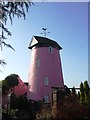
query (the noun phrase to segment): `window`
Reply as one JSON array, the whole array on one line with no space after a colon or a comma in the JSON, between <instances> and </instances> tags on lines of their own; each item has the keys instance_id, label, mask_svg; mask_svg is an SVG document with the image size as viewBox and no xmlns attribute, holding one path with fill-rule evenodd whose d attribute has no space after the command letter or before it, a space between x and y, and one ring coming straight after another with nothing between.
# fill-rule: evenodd
<instances>
[{"instance_id":1,"label":"window","mask_svg":"<svg viewBox=\"0 0 90 120\"><path fill-rule=\"evenodd\" d=\"M44 97L45 103L49 103L49 99L48 96L46 96Z\"/></svg>"},{"instance_id":2,"label":"window","mask_svg":"<svg viewBox=\"0 0 90 120\"><path fill-rule=\"evenodd\" d=\"M44 77L44 85L48 85L48 77Z\"/></svg>"},{"instance_id":3,"label":"window","mask_svg":"<svg viewBox=\"0 0 90 120\"><path fill-rule=\"evenodd\" d=\"M36 62L36 66L39 67L40 65L40 59L37 59Z\"/></svg>"},{"instance_id":4,"label":"window","mask_svg":"<svg viewBox=\"0 0 90 120\"><path fill-rule=\"evenodd\" d=\"M50 45L49 48L49 54L53 54L53 49Z\"/></svg>"}]
</instances>

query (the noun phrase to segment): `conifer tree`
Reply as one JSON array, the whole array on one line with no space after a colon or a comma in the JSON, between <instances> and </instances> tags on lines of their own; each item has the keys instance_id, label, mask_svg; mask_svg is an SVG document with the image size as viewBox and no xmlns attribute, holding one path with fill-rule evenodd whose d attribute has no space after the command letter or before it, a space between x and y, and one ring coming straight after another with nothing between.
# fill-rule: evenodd
<instances>
[{"instance_id":1,"label":"conifer tree","mask_svg":"<svg viewBox=\"0 0 90 120\"><path fill-rule=\"evenodd\" d=\"M80 103L83 104L84 104L84 97L85 99L84 91L84 87L82 81L80 84Z\"/></svg>"},{"instance_id":2,"label":"conifer tree","mask_svg":"<svg viewBox=\"0 0 90 120\"><path fill-rule=\"evenodd\" d=\"M89 93L89 86L87 81L85 81L84 84L84 93L85 97L84 101L87 106L89 103L89 98L90 100Z\"/></svg>"}]
</instances>

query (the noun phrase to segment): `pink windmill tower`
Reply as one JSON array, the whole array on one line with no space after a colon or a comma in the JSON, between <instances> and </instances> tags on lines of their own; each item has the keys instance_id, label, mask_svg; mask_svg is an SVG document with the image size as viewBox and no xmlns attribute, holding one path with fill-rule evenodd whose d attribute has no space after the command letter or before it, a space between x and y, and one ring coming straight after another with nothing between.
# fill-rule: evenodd
<instances>
[{"instance_id":1,"label":"pink windmill tower","mask_svg":"<svg viewBox=\"0 0 90 120\"><path fill-rule=\"evenodd\" d=\"M44 99L46 103L47 102L50 102L50 97L51 87L62 87L63 89L64 85L63 76L62 72L61 61L59 51L60 50L62 49L60 45L56 42L52 40L45 37L35 36L33 36L28 48L31 49L31 61L29 75L29 81L28 79L29 85L29 90L27 94L28 99L38 101L36 100L40 100Z\"/></svg>"}]
</instances>

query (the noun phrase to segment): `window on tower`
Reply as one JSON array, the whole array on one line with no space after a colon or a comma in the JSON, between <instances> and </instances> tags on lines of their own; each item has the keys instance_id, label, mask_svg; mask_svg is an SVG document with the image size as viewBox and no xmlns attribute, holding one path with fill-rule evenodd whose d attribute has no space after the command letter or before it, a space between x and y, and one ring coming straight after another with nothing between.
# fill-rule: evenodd
<instances>
[{"instance_id":1,"label":"window on tower","mask_svg":"<svg viewBox=\"0 0 90 120\"><path fill-rule=\"evenodd\" d=\"M36 62L36 66L39 67L40 65L40 59L37 59Z\"/></svg>"},{"instance_id":2,"label":"window on tower","mask_svg":"<svg viewBox=\"0 0 90 120\"><path fill-rule=\"evenodd\" d=\"M48 96L46 96L44 97L45 103L49 103L49 99Z\"/></svg>"},{"instance_id":3,"label":"window on tower","mask_svg":"<svg viewBox=\"0 0 90 120\"><path fill-rule=\"evenodd\" d=\"M44 85L48 85L48 77L44 77Z\"/></svg>"},{"instance_id":4,"label":"window on tower","mask_svg":"<svg viewBox=\"0 0 90 120\"><path fill-rule=\"evenodd\" d=\"M49 54L53 54L53 49L50 45L48 49L49 49Z\"/></svg>"}]
</instances>

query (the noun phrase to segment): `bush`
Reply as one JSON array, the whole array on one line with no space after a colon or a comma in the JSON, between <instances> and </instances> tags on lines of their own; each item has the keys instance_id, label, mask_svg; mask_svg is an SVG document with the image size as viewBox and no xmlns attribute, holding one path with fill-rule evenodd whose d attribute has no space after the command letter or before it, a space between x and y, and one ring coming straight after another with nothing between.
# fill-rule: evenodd
<instances>
[{"instance_id":1,"label":"bush","mask_svg":"<svg viewBox=\"0 0 90 120\"><path fill-rule=\"evenodd\" d=\"M73 95L68 95L70 96L65 96L58 104L58 105L55 115L54 113L54 118L59 119L65 119L72 120L76 119L74 120L80 119L84 119L86 117L90 118L90 114L89 116L90 112L90 110L87 106L83 105L82 105L78 102L77 101L77 97Z\"/></svg>"}]
</instances>

